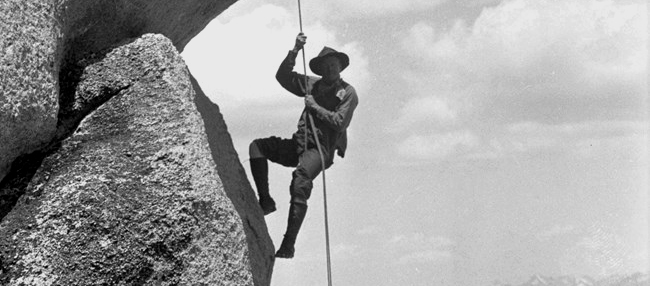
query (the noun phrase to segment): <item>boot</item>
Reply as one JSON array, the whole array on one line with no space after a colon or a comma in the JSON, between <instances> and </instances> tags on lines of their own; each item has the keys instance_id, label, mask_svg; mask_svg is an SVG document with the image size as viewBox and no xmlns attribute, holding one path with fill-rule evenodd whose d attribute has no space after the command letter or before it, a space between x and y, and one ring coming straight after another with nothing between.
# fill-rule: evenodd
<instances>
[{"instance_id":1,"label":"boot","mask_svg":"<svg viewBox=\"0 0 650 286\"><path fill-rule=\"evenodd\" d=\"M264 215L268 215L276 210L276 205L269 193L268 178L268 164L266 158L252 158L250 160L251 172L256 186L259 199L259 203L263 211Z\"/></svg>"},{"instance_id":2,"label":"boot","mask_svg":"<svg viewBox=\"0 0 650 286\"><path fill-rule=\"evenodd\" d=\"M294 244L295 246L296 239L302 223L305 217L307 209L307 205L295 203L291 203L290 208L288 221L287 228L284 238L278 251L276 252L275 257L280 258L285 258L289 259L294 257L295 249Z\"/></svg>"}]
</instances>

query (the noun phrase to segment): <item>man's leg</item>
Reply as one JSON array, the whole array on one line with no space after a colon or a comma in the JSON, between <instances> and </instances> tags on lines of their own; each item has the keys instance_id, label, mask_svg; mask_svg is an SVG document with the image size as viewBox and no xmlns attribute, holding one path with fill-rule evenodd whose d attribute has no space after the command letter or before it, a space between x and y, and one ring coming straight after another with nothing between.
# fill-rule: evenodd
<instances>
[{"instance_id":1,"label":"man's leg","mask_svg":"<svg viewBox=\"0 0 650 286\"><path fill-rule=\"evenodd\" d=\"M293 177L290 188L291 196L291 202L286 231L281 245L275 256L279 258L293 258L295 251L295 245L296 239L307 212L307 200L309 199L313 185L313 180L321 171L322 167L320 157L317 150L313 149L307 149L300 157L298 166L293 173Z\"/></svg>"},{"instance_id":2,"label":"man's leg","mask_svg":"<svg viewBox=\"0 0 650 286\"><path fill-rule=\"evenodd\" d=\"M271 137L254 140L249 147L249 151L251 171L257 190L259 198L259 202L265 216L276 210L276 206L274 201L270 195L268 180L268 160L289 167L294 167L298 165L297 145L292 139L283 139L276 137Z\"/></svg>"},{"instance_id":3,"label":"man's leg","mask_svg":"<svg viewBox=\"0 0 650 286\"><path fill-rule=\"evenodd\" d=\"M250 165L252 174L259 198L259 202L265 216L266 215L276 211L276 205L269 192L268 179L268 163L266 158L259 149L256 140L251 143L249 147Z\"/></svg>"}]
</instances>

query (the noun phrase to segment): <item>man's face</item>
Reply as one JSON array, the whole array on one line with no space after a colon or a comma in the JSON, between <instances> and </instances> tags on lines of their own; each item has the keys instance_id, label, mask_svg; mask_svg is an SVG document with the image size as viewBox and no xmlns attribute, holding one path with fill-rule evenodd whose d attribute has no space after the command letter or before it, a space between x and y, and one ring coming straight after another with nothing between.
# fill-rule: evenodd
<instances>
[{"instance_id":1,"label":"man's face","mask_svg":"<svg viewBox=\"0 0 650 286\"><path fill-rule=\"evenodd\" d=\"M338 59L332 56L327 57L322 60L321 64L321 71L323 78L327 81L332 81L337 80L340 76L341 68L341 64Z\"/></svg>"}]
</instances>

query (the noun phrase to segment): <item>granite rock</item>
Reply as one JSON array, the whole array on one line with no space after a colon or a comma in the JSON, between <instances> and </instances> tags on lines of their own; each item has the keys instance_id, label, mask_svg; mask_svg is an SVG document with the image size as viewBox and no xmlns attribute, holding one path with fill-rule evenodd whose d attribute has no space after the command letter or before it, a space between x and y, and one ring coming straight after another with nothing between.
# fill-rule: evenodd
<instances>
[{"instance_id":1,"label":"granite rock","mask_svg":"<svg viewBox=\"0 0 650 286\"><path fill-rule=\"evenodd\" d=\"M73 95L69 93L78 81L79 71L85 67L79 65L84 59L100 57L107 49L127 39L138 37L146 33L158 33L167 36L179 51L215 17L237 0L230 0L78 0L3 0L0 5L0 91L0 181L7 175L13 162L22 155L45 149L69 135L71 126L59 122L71 115L69 110L59 104Z\"/></svg>"},{"instance_id":2,"label":"granite rock","mask_svg":"<svg viewBox=\"0 0 650 286\"><path fill-rule=\"evenodd\" d=\"M141 37L121 42L94 57L82 58L69 106L71 135L42 157L37 171L29 177L15 205L0 222L0 285L269 285L273 263L273 245L268 235L263 216L237 157L217 106L207 100L190 74L172 41L163 35L147 34ZM17 187L9 183L5 188Z\"/></svg>"}]
</instances>

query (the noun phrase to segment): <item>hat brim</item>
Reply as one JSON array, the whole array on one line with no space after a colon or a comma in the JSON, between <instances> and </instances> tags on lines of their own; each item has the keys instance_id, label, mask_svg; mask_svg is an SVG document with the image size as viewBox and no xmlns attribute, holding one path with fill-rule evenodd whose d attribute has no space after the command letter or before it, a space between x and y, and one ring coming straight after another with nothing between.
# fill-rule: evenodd
<instances>
[{"instance_id":1,"label":"hat brim","mask_svg":"<svg viewBox=\"0 0 650 286\"><path fill-rule=\"evenodd\" d=\"M323 76L322 75L322 71L321 73L320 69L321 64L325 58L330 57L334 57L338 59L341 64L341 71L348 67L349 63L349 57L344 53L338 52L334 52L336 53L331 53L326 55L314 58L310 60L309 64L311 71L315 74Z\"/></svg>"}]
</instances>

